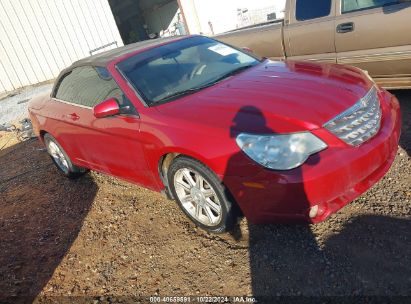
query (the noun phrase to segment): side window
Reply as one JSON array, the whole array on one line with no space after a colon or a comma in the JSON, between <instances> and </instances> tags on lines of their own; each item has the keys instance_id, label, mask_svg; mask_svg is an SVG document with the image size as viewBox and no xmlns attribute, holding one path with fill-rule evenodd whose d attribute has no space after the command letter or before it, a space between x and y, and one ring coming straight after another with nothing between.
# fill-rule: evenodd
<instances>
[{"instance_id":1,"label":"side window","mask_svg":"<svg viewBox=\"0 0 411 304\"><path fill-rule=\"evenodd\" d=\"M349 13L349 12L361 10L374 8L381 7L389 5L398 4L402 2L399 0L342 0L342 13Z\"/></svg>"},{"instance_id":2,"label":"side window","mask_svg":"<svg viewBox=\"0 0 411 304\"><path fill-rule=\"evenodd\" d=\"M76 104L89 107L93 107L103 101L113 97L118 99L121 105L126 106L128 101L123 94L121 90L106 69L101 67L94 67L89 66L85 67L80 67L73 69L70 73L66 74L59 84L55 97L58 99Z\"/></svg>"},{"instance_id":3,"label":"side window","mask_svg":"<svg viewBox=\"0 0 411 304\"><path fill-rule=\"evenodd\" d=\"M299 21L309 20L327 16L331 14L331 8L332 0L317 0L313 1L307 0L296 0L296 19Z\"/></svg>"}]
</instances>

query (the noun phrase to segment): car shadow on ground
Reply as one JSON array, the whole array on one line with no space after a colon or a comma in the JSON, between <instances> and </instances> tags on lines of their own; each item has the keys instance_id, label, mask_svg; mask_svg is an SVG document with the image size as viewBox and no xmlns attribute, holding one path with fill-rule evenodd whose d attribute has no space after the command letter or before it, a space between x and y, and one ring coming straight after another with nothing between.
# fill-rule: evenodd
<instances>
[{"instance_id":1,"label":"car shadow on ground","mask_svg":"<svg viewBox=\"0 0 411 304\"><path fill-rule=\"evenodd\" d=\"M411 158L411 90L395 90L390 92L395 95L398 99L400 103L402 116L402 132L400 141L400 145L408 154Z\"/></svg>"},{"instance_id":2,"label":"car shadow on ground","mask_svg":"<svg viewBox=\"0 0 411 304\"><path fill-rule=\"evenodd\" d=\"M47 283L76 238L90 209L97 191L97 186L91 177L86 176L79 181L71 181L59 174L52 164L51 160L37 141L19 143L0 152L0 302L7 301L12 302L18 298L19 302L31 303Z\"/></svg>"},{"instance_id":3,"label":"car shadow on ground","mask_svg":"<svg viewBox=\"0 0 411 304\"><path fill-rule=\"evenodd\" d=\"M317 243L309 227L299 226L249 226L250 241L249 250L253 295L260 299L260 303L270 303L271 297L282 296L391 296L410 295L411 280L411 220L368 215L354 218L346 223L341 231L335 233L321 245Z\"/></svg>"},{"instance_id":4,"label":"car shadow on ground","mask_svg":"<svg viewBox=\"0 0 411 304\"><path fill-rule=\"evenodd\" d=\"M339 231L330 231L328 238L323 239L319 242L309 225L248 225L250 270L252 283L252 293L258 299L259 303L271 303L278 300L278 296L284 296L280 302L294 303L300 299L303 303L311 299L303 297L332 296L385 296L410 295L411 281L411 220L377 215L362 215L348 220L345 224L336 225L342 227ZM242 118L242 111L255 113L254 121L259 121L264 125L266 121L261 111L251 106L239 110L233 121L233 125L237 131L241 131L241 124L246 129L248 116ZM240 164L242 158L238 155L234 155L228 163L225 178ZM243 238L240 228L234 230L232 237L238 241ZM306 197L304 186L295 190L300 198ZM253 203L257 204L260 200L257 194ZM304 170L298 170L296 174L304 175ZM403 135L408 136L410 131L404 131ZM325 229L332 229L329 224ZM338 298L331 298L332 302Z\"/></svg>"}]
</instances>

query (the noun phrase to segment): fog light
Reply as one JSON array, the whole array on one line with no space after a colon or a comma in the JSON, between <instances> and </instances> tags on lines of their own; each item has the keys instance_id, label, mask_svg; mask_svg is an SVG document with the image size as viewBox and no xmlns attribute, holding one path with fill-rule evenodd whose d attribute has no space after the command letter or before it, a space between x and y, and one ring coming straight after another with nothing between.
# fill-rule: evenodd
<instances>
[{"instance_id":1,"label":"fog light","mask_svg":"<svg viewBox=\"0 0 411 304\"><path fill-rule=\"evenodd\" d=\"M309 217L311 218L315 218L317 215L319 210L319 206L317 205L314 206L310 208Z\"/></svg>"}]
</instances>

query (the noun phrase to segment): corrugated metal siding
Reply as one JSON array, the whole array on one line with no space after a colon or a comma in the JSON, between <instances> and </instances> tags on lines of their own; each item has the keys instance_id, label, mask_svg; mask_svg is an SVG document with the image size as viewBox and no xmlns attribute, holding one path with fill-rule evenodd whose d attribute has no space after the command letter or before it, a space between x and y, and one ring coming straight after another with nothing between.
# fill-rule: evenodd
<instances>
[{"instance_id":1,"label":"corrugated metal siding","mask_svg":"<svg viewBox=\"0 0 411 304\"><path fill-rule=\"evenodd\" d=\"M97 49L105 45L112 44L102 50L107 50L114 47L123 45L122 40L109 5L108 0L0 0L0 93L14 90L26 86L53 79L58 75L60 71L76 60L89 56L91 50Z\"/></svg>"}]
</instances>

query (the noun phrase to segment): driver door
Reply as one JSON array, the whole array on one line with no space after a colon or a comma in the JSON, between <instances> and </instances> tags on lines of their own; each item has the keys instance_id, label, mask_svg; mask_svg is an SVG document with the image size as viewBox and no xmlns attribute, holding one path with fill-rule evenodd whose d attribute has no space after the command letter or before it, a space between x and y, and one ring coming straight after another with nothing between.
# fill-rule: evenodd
<instances>
[{"instance_id":1,"label":"driver door","mask_svg":"<svg viewBox=\"0 0 411 304\"><path fill-rule=\"evenodd\" d=\"M76 68L64 77L57 89L56 98L66 103L66 112L63 118L71 136L70 144L75 146L72 150L76 151L73 161L79 165L115 176L146 186L153 184L154 178L149 169L141 142L139 130L140 126L140 119L134 107L128 100L106 69L99 67L84 66ZM122 108L129 107L125 114L104 118L96 118L93 113L93 107L103 101L110 98L116 98Z\"/></svg>"}]
</instances>

